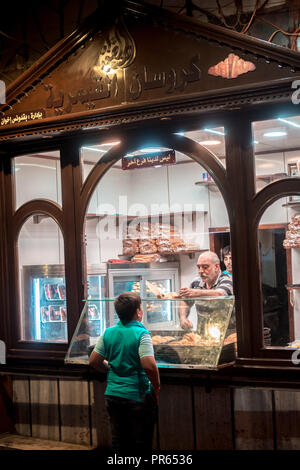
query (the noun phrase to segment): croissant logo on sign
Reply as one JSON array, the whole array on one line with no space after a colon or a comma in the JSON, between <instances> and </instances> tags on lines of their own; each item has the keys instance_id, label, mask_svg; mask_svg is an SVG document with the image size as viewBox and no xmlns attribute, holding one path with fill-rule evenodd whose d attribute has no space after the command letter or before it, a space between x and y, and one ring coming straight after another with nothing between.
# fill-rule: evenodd
<instances>
[{"instance_id":1,"label":"croissant logo on sign","mask_svg":"<svg viewBox=\"0 0 300 470\"><path fill-rule=\"evenodd\" d=\"M299 365L300 363L300 349L297 349L293 352L292 357L292 363L295 365Z\"/></svg>"},{"instance_id":2,"label":"croissant logo on sign","mask_svg":"<svg viewBox=\"0 0 300 470\"><path fill-rule=\"evenodd\" d=\"M0 104L5 104L6 102L6 89L5 84L1 79L0 82Z\"/></svg>"},{"instance_id":3,"label":"croissant logo on sign","mask_svg":"<svg viewBox=\"0 0 300 470\"><path fill-rule=\"evenodd\" d=\"M6 346L4 342L0 340L0 364L6 364Z\"/></svg>"},{"instance_id":4,"label":"croissant logo on sign","mask_svg":"<svg viewBox=\"0 0 300 470\"><path fill-rule=\"evenodd\" d=\"M236 78L240 75L247 73L250 71L255 71L256 67L252 62L246 61L242 59L238 56L232 53L231 52L225 60L220 62L214 66L210 67L208 71L208 74L216 76L220 76L223 78L229 79Z\"/></svg>"}]
</instances>

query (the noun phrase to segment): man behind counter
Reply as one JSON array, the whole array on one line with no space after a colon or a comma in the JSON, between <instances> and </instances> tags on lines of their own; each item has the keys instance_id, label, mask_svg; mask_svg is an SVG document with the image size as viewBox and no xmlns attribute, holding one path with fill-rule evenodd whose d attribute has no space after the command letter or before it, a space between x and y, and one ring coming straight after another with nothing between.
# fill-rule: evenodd
<instances>
[{"instance_id":1,"label":"man behind counter","mask_svg":"<svg viewBox=\"0 0 300 470\"><path fill-rule=\"evenodd\" d=\"M186 298L214 297L223 296L229 296L233 294L232 285L232 277L221 271L220 266L220 259L214 252L208 251L201 254L198 259L197 264L199 275L196 279L194 279L189 288L185 287L180 289L180 296ZM193 328L192 322L187 318L194 301L182 301L179 307L179 314L180 326L184 329L189 329Z\"/></svg>"}]
</instances>

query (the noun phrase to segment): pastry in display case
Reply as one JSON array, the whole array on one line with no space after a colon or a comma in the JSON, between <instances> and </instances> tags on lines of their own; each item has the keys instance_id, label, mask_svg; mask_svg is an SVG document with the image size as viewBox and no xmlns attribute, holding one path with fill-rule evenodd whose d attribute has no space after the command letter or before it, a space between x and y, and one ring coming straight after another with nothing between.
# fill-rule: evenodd
<instances>
[{"instance_id":1,"label":"pastry in display case","mask_svg":"<svg viewBox=\"0 0 300 470\"><path fill-rule=\"evenodd\" d=\"M181 368L216 369L222 364L231 363L235 360L236 350L236 331L228 328L234 307L234 296L227 297L205 298L194 299L197 315L193 330L184 330L180 327L179 316L179 310L183 302L192 299L174 298L151 298L151 311L159 315L162 310L172 312L172 317L169 322L164 322L164 329L157 329L148 322L147 328L151 334L157 365L162 368ZM90 324L89 312L93 305L97 304L100 299L92 299L86 301L66 356L65 363L78 364L88 364L89 357L98 339L94 334ZM104 299L100 302L107 305L102 305L102 311L107 312L114 308L114 299ZM142 305L144 312L149 302L149 298L142 298ZM107 320L107 327L111 326Z\"/></svg>"}]
</instances>

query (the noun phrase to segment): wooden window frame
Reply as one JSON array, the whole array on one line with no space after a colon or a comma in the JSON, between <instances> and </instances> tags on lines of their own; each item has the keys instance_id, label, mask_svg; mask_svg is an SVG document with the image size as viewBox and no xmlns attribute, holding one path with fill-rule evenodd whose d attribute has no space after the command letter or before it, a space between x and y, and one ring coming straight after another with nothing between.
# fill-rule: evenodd
<instances>
[{"instance_id":1,"label":"wooden window frame","mask_svg":"<svg viewBox=\"0 0 300 470\"><path fill-rule=\"evenodd\" d=\"M187 131L199 129L210 124L214 126L218 125L225 127L226 169L226 178L222 176L217 167L209 167L207 162L200 162L212 175L223 195L229 216L234 276L234 290L236 297L238 348L237 365L291 367L291 352L281 348L264 348L262 322L262 297L260 284L257 233L258 223L263 212L270 204L281 197L299 193L299 182L288 180L281 180L274 182L256 193L254 160L252 141L252 121L272 119L276 113L283 111L290 116L299 114L284 102L266 106L249 107L244 110L222 111L208 117L201 115L195 124L195 116L178 118L173 122L145 123L141 126L137 124L128 127L122 126L116 130L101 131L97 130L84 134L77 133L73 136L59 136L53 139L42 139L32 142L8 142L3 148L1 167L1 181L3 185L1 190L0 213L2 220L3 234L1 242L1 259L3 274L1 278L2 308L5 313L0 332L7 344L9 360L18 360L57 361L61 364L66 352L67 345L41 344L17 341L13 334L19 312L15 293L17 279L16 233L17 225L13 212L13 186L10 159L19 155L44 152L48 150L59 150L61 157L62 210L60 221L65 245L65 269L68 306L68 332L70 341L81 311L84 294L84 279L83 224L87 205L93 189L99 180L118 158L118 151L114 148L109 151L109 159L96 166L83 184L81 178L80 147L86 144L91 145L99 142L100 138L115 138L126 143L120 147L124 154L133 149L132 142L136 145L149 136L149 132L169 146L175 141L174 132L178 132L178 123L184 123ZM44 211L58 221L58 216L53 208L44 206ZM28 204L27 209L38 210L34 200Z\"/></svg>"}]
</instances>

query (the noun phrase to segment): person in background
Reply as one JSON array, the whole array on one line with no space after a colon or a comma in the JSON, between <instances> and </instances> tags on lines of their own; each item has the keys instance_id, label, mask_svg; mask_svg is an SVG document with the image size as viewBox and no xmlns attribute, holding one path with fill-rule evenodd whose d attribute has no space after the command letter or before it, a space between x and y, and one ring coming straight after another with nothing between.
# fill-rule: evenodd
<instances>
[{"instance_id":1,"label":"person in background","mask_svg":"<svg viewBox=\"0 0 300 470\"><path fill-rule=\"evenodd\" d=\"M225 265L226 269L223 272L228 275L231 275L232 277L232 265L231 250L230 245L226 245L221 251L222 251L223 261Z\"/></svg>"},{"instance_id":2,"label":"person in background","mask_svg":"<svg viewBox=\"0 0 300 470\"><path fill-rule=\"evenodd\" d=\"M151 336L147 329L141 324L143 312L139 295L132 292L125 292L115 299L114 306L120 321L114 326L106 329L104 335L99 338L90 358L90 365L100 372L107 372L107 384L105 392L107 410L109 414L112 434L112 445L114 452L125 455L139 455L151 453L154 428L157 413L160 385L159 372L155 361Z\"/></svg>"},{"instance_id":3,"label":"person in background","mask_svg":"<svg viewBox=\"0 0 300 470\"><path fill-rule=\"evenodd\" d=\"M197 263L198 271L199 275L193 280L189 288L185 287L180 289L180 296L186 298L214 297L223 296L232 296L232 277L221 271L220 266L220 260L216 253L210 251L206 251L199 256ZM181 328L186 329L190 329L194 326L188 318L189 313L194 301L185 301L180 302L179 311L179 319ZM196 308L201 308L198 304Z\"/></svg>"}]
</instances>

